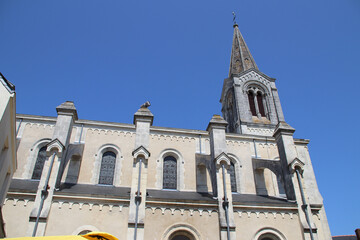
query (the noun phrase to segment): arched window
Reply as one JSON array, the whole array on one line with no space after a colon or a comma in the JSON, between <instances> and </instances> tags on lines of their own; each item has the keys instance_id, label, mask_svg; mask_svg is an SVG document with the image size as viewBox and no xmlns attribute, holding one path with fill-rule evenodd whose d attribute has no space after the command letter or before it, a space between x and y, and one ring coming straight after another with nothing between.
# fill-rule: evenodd
<instances>
[{"instance_id":1,"label":"arched window","mask_svg":"<svg viewBox=\"0 0 360 240\"><path fill-rule=\"evenodd\" d=\"M255 103L254 98L254 93L251 91L249 91L248 94L249 103L251 114L252 112L252 116L257 116L256 111Z\"/></svg>"},{"instance_id":2,"label":"arched window","mask_svg":"<svg viewBox=\"0 0 360 240\"><path fill-rule=\"evenodd\" d=\"M247 91L249 103L249 106L252 116L256 116L259 118L263 117L267 117L267 113L269 112L267 108L266 97L266 91L261 87L257 85L252 85L248 86L246 91Z\"/></svg>"},{"instance_id":3,"label":"arched window","mask_svg":"<svg viewBox=\"0 0 360 240\"><path fill-rule=\"evenodd\" d=\"M89 230L83 230L77 235L84 235L93 231Z\"/></svg>"},{"instance_id":4,"label":"arched window","mask_svg":"<svg viewBox=\"0 0 360 240\"><path fill-rule=\"evenodd\" d=\"M258 239L259 240L279 240L281 239L276 236L270 233L264 233L266 234L262 234Z\"/></svg>"},{"instance_id":5,"label":"arched window","mask_svg":"<svg viewBox=\"0 0 360 240\"><path fill-rule=\"evenodd\" d=\"M45 162L47 157L46 156L46 152L47 146L44 146L39 150L36 161L33 172L32 177L32 179L39 180L40 180L42 173L44 165Z\"/></svg>"},{"instance_id":6,"label":"arched window","mask_svg":"<svg viewBox=\"0 0 360 240\"><path fill-rule=\"evenodd\" d=\"M257 101L259 109L259 111L262 117L263 117L267 116L265 114L265 110L263 101L263 97L261 92L258 92L257 95Z\"/></svg>"},{"instance_id":7,"label":"arched window","mask_svg":"<svg viewBox=\"0 0 360 240\"><path fill-rule=\"evenodd\" d=\"M116 155L114 152L108 151L102 155L101 167L100 170L99 180L99 184L111 185L113 184L114 174L116 159Z\"/></svg>"},{"instance_id":8,"label":"arched window","mask_svg":"<svg viewBox=\"0 0 360 240\"><path fill-rule=\"evenodd\" d=\"M164 158L163 165L163 189L177 189L177 161L175 157L172 156L168 156Z\"/></svg>"},{"instance_id":9,"label":"arched window","mask_svg":"<svg viewBox=\"0 0 360 240\"><path fill-rule=\"evenodd\" d=\"M233 192L237 192L236 176L235 171L235 167L233 162L231 162L229 170L230 177L231 183L231 191Z\"/></svg>"},{"instance_id":10,"label":"arched window","mask_svg":"<svg viewBox=\"0 0 360 240\"><path fill-rule=\"evenodd\" d=\"M177 231L170 235L169 240L193 240L195 239L193 235L187 231L182 230L178 231Z\"/></svg>"},{"instance_id":11,"label":"arched window","mask_svg":"<svg viewBox=\"0 0 360 240\"><path fill-rule=\"evenodd\" d=\"M190 238L184 235L178 235L172 238L170 239L173 240L192 240Z\"/></svg>"}]
</instances>

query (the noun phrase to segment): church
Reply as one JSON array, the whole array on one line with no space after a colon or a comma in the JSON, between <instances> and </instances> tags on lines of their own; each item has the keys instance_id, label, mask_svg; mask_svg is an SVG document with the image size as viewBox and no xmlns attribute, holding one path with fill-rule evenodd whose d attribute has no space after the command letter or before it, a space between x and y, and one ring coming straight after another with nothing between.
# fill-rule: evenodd
<instances>
[{"instance_id":1,"label":"church","mask_svg":"<svg viewBox=\"0 0 360 240\"><path fill-rule=\"evenodd\" d=\"M136 240L218 240L330 240L331 235L321 195L318 188L307 145L310 140L293 138L295 130L285 121L275 80L259 70L236 23L234 28L229 75L224 81L220 99L222 115L211 116L206 130L193 130L153 126L153 116L149 102L144 103L133 116L133 124L118 123L79 119L75 103L68 101L56 107L58 117L52 117L16 114L16 139L17 169L14 174L2 209L7 237L75 235L96 231L108 232L119 239Z\"/></svg>"}]
</instances>

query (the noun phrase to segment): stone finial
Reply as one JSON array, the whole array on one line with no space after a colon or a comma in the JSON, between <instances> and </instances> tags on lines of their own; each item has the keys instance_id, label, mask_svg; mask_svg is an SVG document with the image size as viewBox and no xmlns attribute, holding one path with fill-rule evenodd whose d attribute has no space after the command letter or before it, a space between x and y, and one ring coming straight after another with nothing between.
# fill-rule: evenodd
<instances>
[{"instance_id":1,"label":"stone finial","mask_svg":"<svg viewBox=\"0 0 360 240\"><path fill-rule=\"evenodd\" d=\"M143 104L134 115L134 124L136 124L136 122L140 120L143 121L149 121L150 123L150 125L152 125L154 116L148 108L144 106L147 102Z\"/></svg>"},{"instance_id":2,"label":"stone finial","mask_svg":"<svg viewBox=\"0 0 360 240\"><path fill-rule=\"evenodd\" d=\"M56 108L58 115L72 115L74 120L78 120L78 118L77 111L73 102L71 101L67 101L63 103Z\"/></svg>"},{"instance_id":3,"label":"stone finial","mask_svg":"<svg viewBox=\"0 0 360 240\"><path fill-rule=\"evenodd\" d=\"M228 124L227 121L226 121L219 115L214 114L208 125L207 129L205 130L209 131L210 129L215 127L216 128L221 128L225 129Z\"/></svg>"},{"instance_id":4,"label":"stone finial","mask_svg":"<svg viewBox=\"0 0 360 240\"><path fill-rule=\"evenodd\" d=\"M293 133L294 135L295 129L290 126L290 125L283 121L280 121L277 125L274 131L273 137L274 136L275 138L280 135L278 134L291 135L292 137Z\"/></svg>"}]
</instances>

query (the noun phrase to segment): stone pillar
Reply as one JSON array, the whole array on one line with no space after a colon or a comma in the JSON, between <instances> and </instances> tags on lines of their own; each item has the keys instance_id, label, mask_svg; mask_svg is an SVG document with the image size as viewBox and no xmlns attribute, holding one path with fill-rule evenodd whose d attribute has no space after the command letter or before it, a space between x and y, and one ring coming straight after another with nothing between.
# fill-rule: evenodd
<instances>
[{"instance_id":1,"label":"stone pillar","mask_svg":"<svg viewBox=\"0 0 360 240\"><path fill-rule=\"evenodd\" d=\"M210 121L207 130L209 132L210 136L211 159L213 160L211 171L211 176L214 196L217 196L218 200L220 233L220 240L235 240L236 236L234 218L232 201L232 197L230 177L228 170L230 166L230 159L227 154L226 137L225 131L227 123L222 117L218 115L214 115ZM230 234L230 239L228 239L227 232L229 228ZM225 208L227 208L227 214L225 209Z\"/></svg>"},{"instance_id":2,"label":"stone pillar","mask_svg":"<svg viewBox=\"0 0 360 240\"><path fill-rule=\"evenodd\" d=\"M293 134L296 130L285 122L279 122L275 130L274 134L277 144L282 170L286 195L288 200L295 200L298 204L299 217L302 227L303 227L304 237L305 240L311 240L310 231L310 225L313 230L313 240L317 240L316 227L313 223L311 210L309 206L305 206L307 203L303 201L307 198L304 191L305 196L302 198L302 193L300 187L299 181L303 180L302 178L298 180L295 170L297 168L301 169L302 174L304 163L298 159L297 153L293 137ZM306 214L308 214L309 218L310 224L307 223Z\"/></svg>"},{"instance_id":3,"label":"stone pillar","mask_svg":"<svg viewBox=\"0 0 360 240\"><path fill-rule=\"evenodd\" d=\"M273 99L273 101L269 101L270 103L274 102L274 105L271 104L271 109L274 109L276 112L277 119L276 120L277 124L279 122L283 122L285 121L281 105L280 100L277 89L275 86L275 82L271 83L271 88ZM271 122L274 123L275 121L274 111L272 111L271 114Z\"/></svg>"},{"instance_id":4,"label":"stone pillar","mask_svg":"<svg viewBox=\"0 0 360 240\"><path fill-rule=\"evenodd\" d=\"M147 107L142 107L134 114L134 122L136 129L135 149L133 152L133 163L132 178L130 198L129 216L128 223L128 228L127 239L130 240L134 239L136 233L136 240L144 240L144 230L145 208L146 196L148 165L148 161L150 154L148 150L149 144L150 127L153 121L153 115Z\"/></svg>"},{"instance_id":5,"label":"stone pillar","mask_svg":"<svg viewBox=\"0 0 360 240\"><path fill-rule=\"evenodd\" d=\"M47 151L48 159L45 161L36 196L34 206L30 214L29 225L27 235L31 236L33 232L37 216L42 203L43 201L43 204L36 233L36 236L44 236L48 217L51 206L53 194L55 189L56 182L59 172L61 161L69 142L74 121L78 119L76 108L72 102L67 101L56 108L58 115L53 135L52 140L47 146ZM43 190L47 189L47 193Z\"/></svg>"}]
</instances>

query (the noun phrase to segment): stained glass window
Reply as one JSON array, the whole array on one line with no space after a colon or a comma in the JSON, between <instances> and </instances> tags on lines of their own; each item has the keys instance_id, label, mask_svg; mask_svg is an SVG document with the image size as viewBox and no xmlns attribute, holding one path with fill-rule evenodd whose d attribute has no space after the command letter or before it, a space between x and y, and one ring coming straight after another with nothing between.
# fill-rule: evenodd
<instances>
[{"instance_id":1,"label":"stained glass window","mask_svg":"<svg viewBox=\"0 0 360 240\"><path fill-rule=\"evenodd\" d=\"M236 177L235 172L235 168L234 163L231 162L229 170L230 175L231 187L231 191L233 192L237 192Z\"/></svg>"},{"instance_id":2,"label":"stained glass window","mask_svg":"<svg viewBox=\"0 0 360 240\"><path fill-rule=\"evenodd\" d=\"M41 177L44 165L45 162L47 157L46 156L46 151L47 147L45 146L41 148L38 153L35 165L32 176L32 179L39 180Z\"/></svg>"},{"instance_id":3,"label":"stained glass window","mask_svg":"<svg viewBox=\"0 0 360 240\"><path fill-rule=\"evenodd\" d=\"M103 154L101 164L99 180L99 184L112 185L113 183L114 174L116 158L116 154L110 151L108 151Z\"/></svg>"},{"instance_id":4,"label":"stained glass window","mask_svg":"<svg viewBox=\"0 0 360 240\"><path fill-rule=\"evenodd\" d=\"M176 189L177 187L177 163L176 159L172 156L168 156L164 158L163 169L163 188L166 189Z\"/></svg>"}]
</instances>

